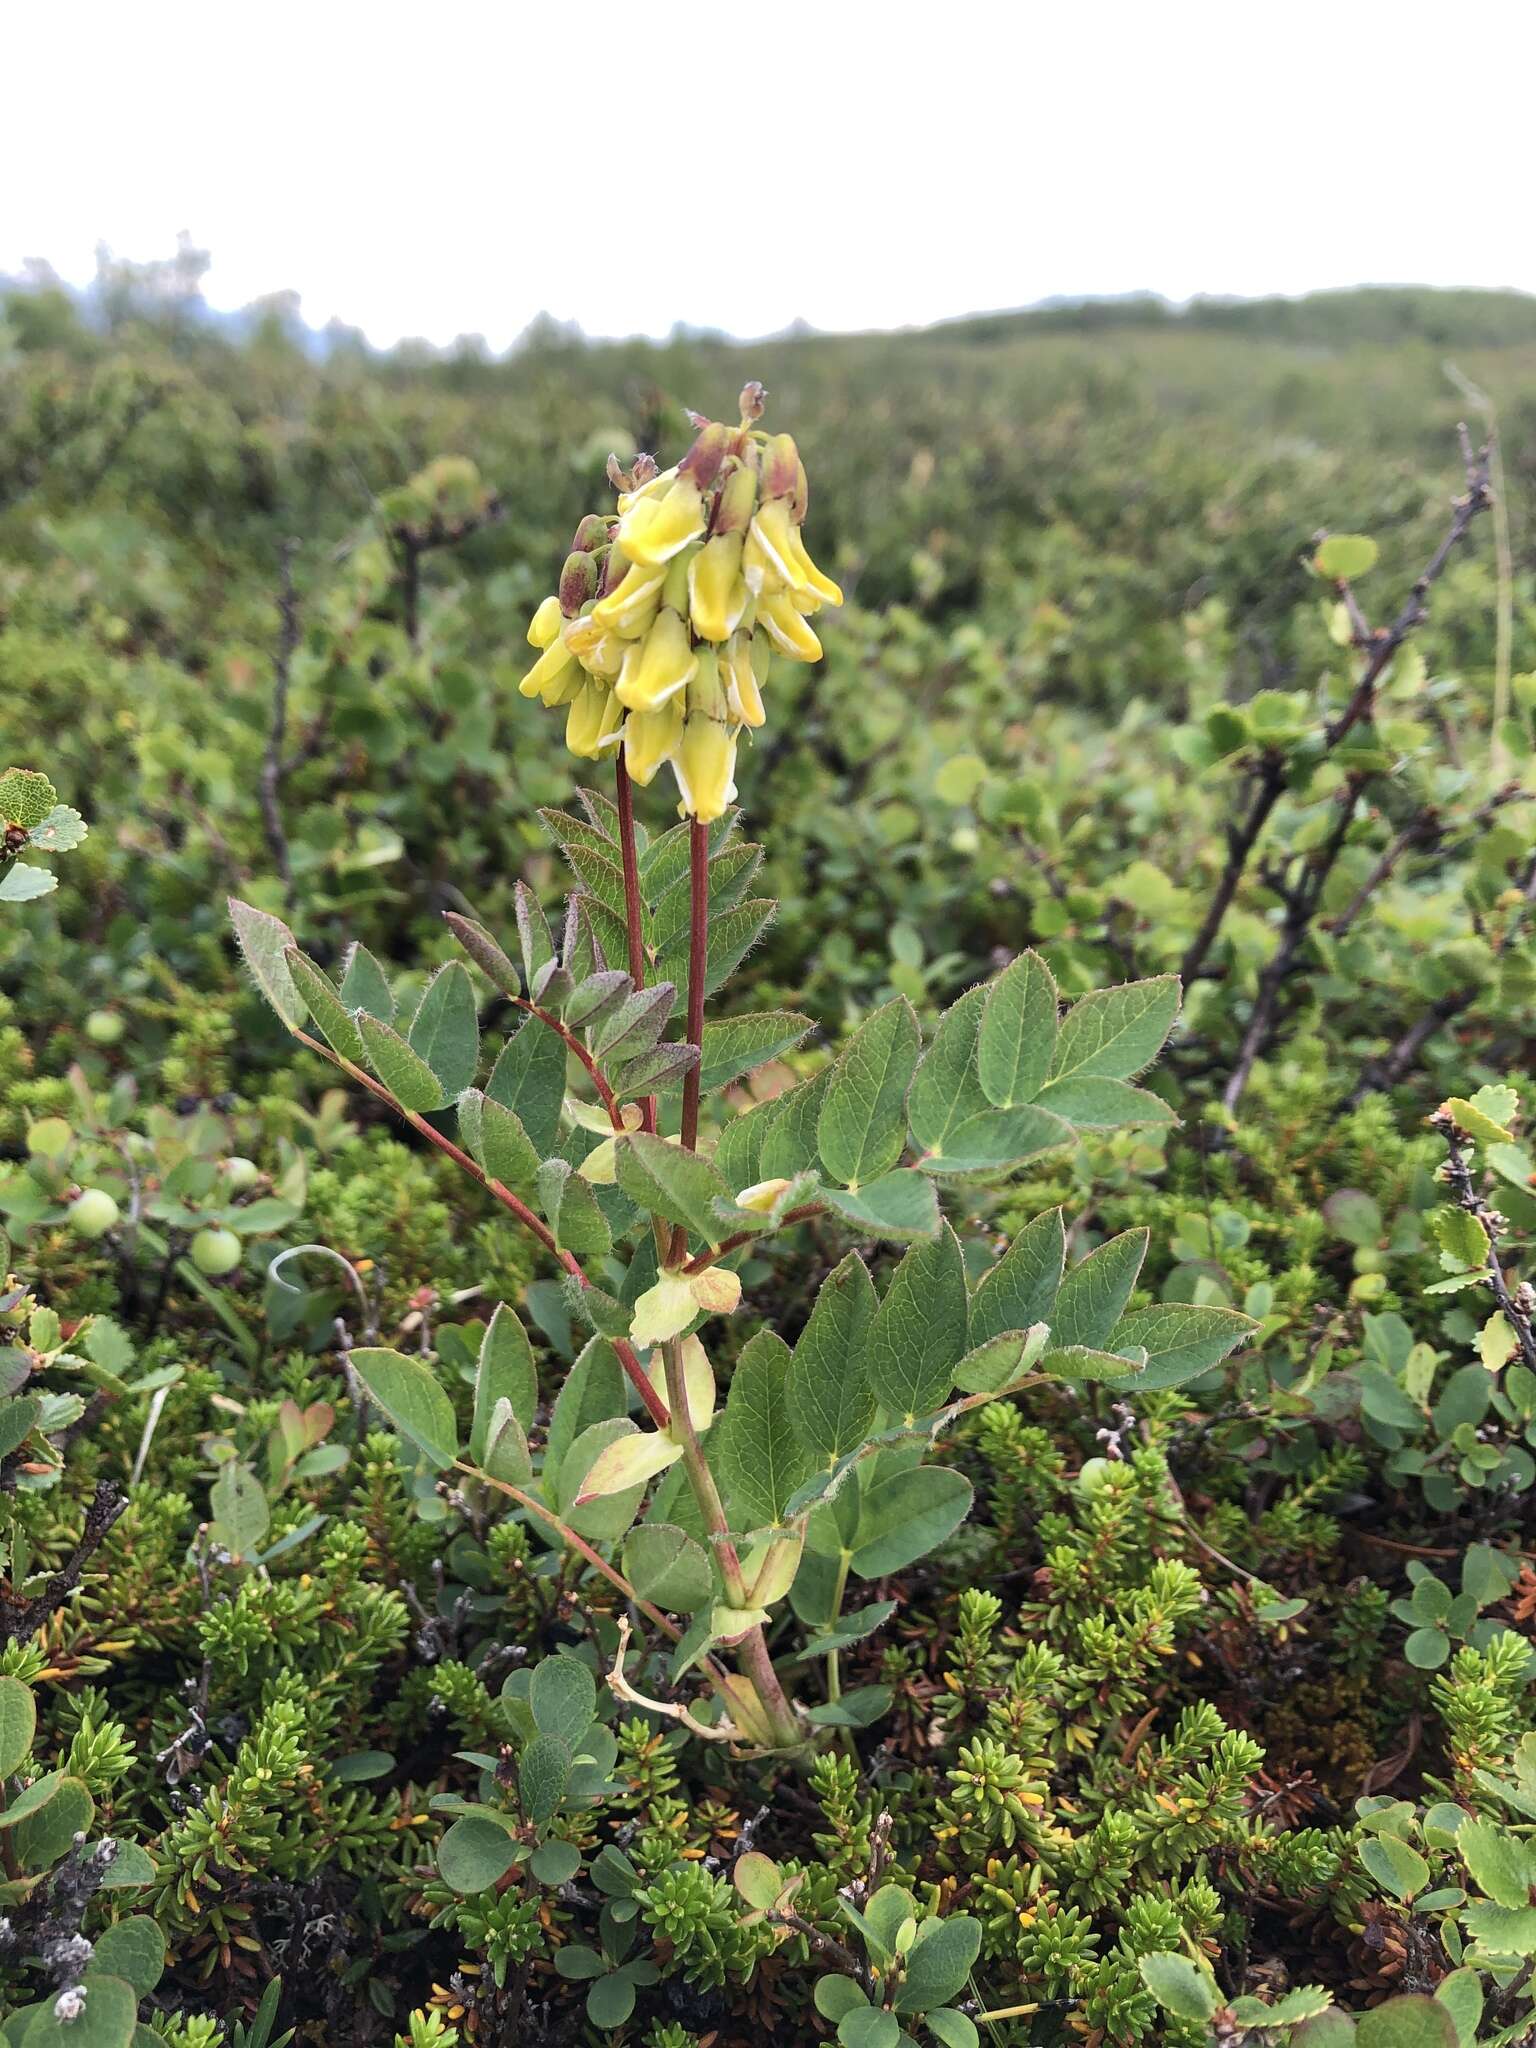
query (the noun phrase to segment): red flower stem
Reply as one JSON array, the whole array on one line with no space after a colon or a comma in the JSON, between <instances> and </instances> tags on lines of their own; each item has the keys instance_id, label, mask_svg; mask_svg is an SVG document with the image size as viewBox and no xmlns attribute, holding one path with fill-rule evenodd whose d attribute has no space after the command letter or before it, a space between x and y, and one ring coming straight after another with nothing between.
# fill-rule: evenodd
<instances>
[{"instance_id":1,"label":"red flower stem","mask_svg":"<svg viewBox=\"0 0 1536 2048\"><path fill-rule=\"evenodd\" d=\"M621 747L615 757L615 786L625 898L629 974L636 990L646 988L646 959L643 938L643 917L637 863L633 790ZM656 1099L653 1095L641 1098L642 1128L653 1135L657 1129Z\"/></svg>"},{"instance_id":2,"label":"red flower stem","mask_svg":"<svg viewBox=\"0 0 1536 2048\"><path fill-rule=\"evenodd\" d=\"M552 1030L575 1056L588 1073L616 1132L621 1132L624 1128L619 1102L592 1055L576 1035L559 1018L526 998L514 996L510 1000Z\"/></svg>"},{"instance_id":3,"label":"red flower stem","mask_svg":"<svg viewBox=\"0 0 1536 2048\"><path fill-rule=\"evenodd\" d=\"M681 1120L681 1145L687 1150L696 1152L701 1092L702 1041L707 975L709 905L709 826L695 817L690 820L690 942L687 999L687 1042L700 1048L700 1058L685 1076ZM674 1227L668 1264L675 1267L686 1261L688 1250L687 1226L679 1224Z\"/></svg>"},{"instance_id":4,"label":"red flower stem","mask_svg":"<svg viewBox=\"0 0 1536 2048\"><path fill-rule=\"evenodd\" d=\"M593 1285L575 1255L559 1246L550 1228L510 1189L484 1172L477 1162L418 1113L404 1108L387 1088L357 1066L299 1028L291 1027L297 1040L334 1065L392 1109L433 1146L450 1158L509 1212L562 1264L584 1290ZM644 1372L631 1346L625 1339L609 1339L614 1352L658 1429L669 1427L670 1412Z\"/></svg>"}]
</instances>

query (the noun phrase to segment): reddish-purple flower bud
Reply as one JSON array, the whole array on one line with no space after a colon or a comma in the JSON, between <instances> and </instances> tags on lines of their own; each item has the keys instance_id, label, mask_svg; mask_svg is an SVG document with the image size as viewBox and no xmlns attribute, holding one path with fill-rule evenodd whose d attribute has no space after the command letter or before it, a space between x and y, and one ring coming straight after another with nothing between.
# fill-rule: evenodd
<instances>
[{"instance_id":1,"label":"reddish-purple flower bud","mask_svg":"<svg viewBox=\"0 0 1536 2048\"><path fill-rule=\"evenodd\" d=\"M584 604L596 597L599 583L599 564L591 553L576 551L568 555L559 580L559 599L562 612L569 619L579 615Z\"/></svg>"}]
</instances>

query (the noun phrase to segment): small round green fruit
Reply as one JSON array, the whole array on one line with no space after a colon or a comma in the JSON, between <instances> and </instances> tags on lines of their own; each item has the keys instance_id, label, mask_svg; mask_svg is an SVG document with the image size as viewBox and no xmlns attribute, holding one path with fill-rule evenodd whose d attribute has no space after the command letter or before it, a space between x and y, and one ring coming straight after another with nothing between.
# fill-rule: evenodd
<instances>
[{"instance_id":1,"label":"small round green fruit","mask_svg":"<svg viewBox=\"0 0 1536 2048\"><path fill-rule=\"evenodd\" d=\"M87 1038L97 1046L107 1047L117 1044L122 1039L125 1029L124 1019L117 1012L102 1009L92 1011L85 1019L84 1028Z\"/></svg>"},{"instance_id":2,"label":"small round green fruit","mask_svg":"<svg viewBox=\"0 0 1536 2048\"><path fill-rule=\"evenodd\" d=\"M241 1256L241 1242L234 1232L224 1228L206 1227L193 1236L190 1248L191 1257L197 1268L207 1276L216 1277L227 1274L239 1264Z\"/></svg>"},{"instance_id":3,"label":"small round green fruit","mask_svg":"<svg viewBox=\"0 0 1536 2048\"><path fill-rule=\"evenodd\" d=\"M110 1194L100 1188L85 1188L69 1205L67 1219L70 1229L77 1235L87 1239L99 1239L116 1226L120 1217L119 1205Z\"/></svg>"},{"instance_id":4,"label":"small round green fruit","mask_svg":"<svg viewBox=\"0 0 1536 2048\"><path fill-rule=\"evenodd\" d=\"M228 1187L234 1193L246 1192L260 1179L260 1169L254 1161L242 1156L234 1155L223 1161L221 1169Z\"/></svg>"}]
</instances>

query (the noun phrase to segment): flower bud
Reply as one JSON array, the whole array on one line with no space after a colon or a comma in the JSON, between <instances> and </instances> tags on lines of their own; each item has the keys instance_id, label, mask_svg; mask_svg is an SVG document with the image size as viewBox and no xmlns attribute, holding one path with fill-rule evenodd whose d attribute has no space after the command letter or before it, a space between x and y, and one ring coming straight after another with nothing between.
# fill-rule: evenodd
<instances>
[{"instance_id":1,"label":"flower bud","mask_svg":"<svg viewBox=\"0 0 1536 2048\"><path fill-rule=\"evenodd\" d=\"M599 565L591 552L573 551L566 559L559 582L559 605L565 617L576 618L584 606L598 595Z\"/></svg>"},{"instance_id":2,"label":"flower bud","mask_svg":"<svg viewBox=\"0 0 1536 2048\"><path fill-rule=\"evenodd\" d=\"M739 432L717 422L706 422L693 445L678 466L679 479L688 479L702 491L708 491L715 484L725 460L738 446L741 438Z\"/></svg>"},{"instance_id":3,"label":"flower bud","mask_svg":"<svg viewBox=\"0 0 1536 2048\"><path fill-rule=\"evenodd\" d=\"M610 521L602 515L593 513L584 516L577 528L572 541L572 550L591 553L608 546Z\"/></svg>"},{"instance_id":4,"label":"flower bud","mask_svg":"<svg viewBox=\"0 0 1536 2048\"><path fill-rule=\"evenodd\" d=\"M779 499L790 500L794 497L801 468L798 450L793 437L787 434L779 434L769 438L764 449L762 461L762 494L765 501Z\"/></svg>"}]
</instances>

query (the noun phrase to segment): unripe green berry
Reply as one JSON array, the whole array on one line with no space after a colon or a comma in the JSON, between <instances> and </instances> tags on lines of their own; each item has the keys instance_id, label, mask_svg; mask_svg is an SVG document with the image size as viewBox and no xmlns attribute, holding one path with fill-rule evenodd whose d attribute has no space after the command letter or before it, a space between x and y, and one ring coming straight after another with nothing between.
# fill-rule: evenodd
<instances>
[{"instance_id":1,"label":"unripe green berry","mask_svg":"<svg viewBox=\"0 0 1536 2048\"><path fill-rule=\"evenodd\" d=\"M241 1256L241 1242L232 1230L213 1227L207 1227L197 1232L192 1241L190 1251L194 1263L201 1272L212 1277L227 1274L239 1264Z\"/></svg>"},{"instance_id":2,"label":"unripe green berry","mask_svg":"<svg viewBox=\"0 0 1536 2048\"><path fill-rule=\"evenodd\" d=\"M118 1013L110 1010L93 1010L85 1019L84 1028L86 1036L94 1043L104 1047L114 1045L122 1039L125 1028L124 1021Z\"/></svg>"},{"instance_id":3,"label":"unripe green berry","mask_svg":"<svg viewBox=\"0 0 1536 2048\"><path fill-rule=\"evenodd\" d=\"M120 1215L118 1204L109 1193L99 1188L86 1188L70 1203L67 1215L69 1227L75 1234L88 1239L99 1239L118 1223Z\"/></svg>"},{"instance_id":4,"label":"unripe green berry","mask_svg":"<svg viewBox=\"0 0 1536 2048\"><path fill-rule=\"evenodd\" d=\"M235 1155L226 1159L221 1166L227 1185L232 1192L244 1192L253 1186L260 1177L260 1169L254 1161L239 1155Z\"/></svg>"}]
</instances>

